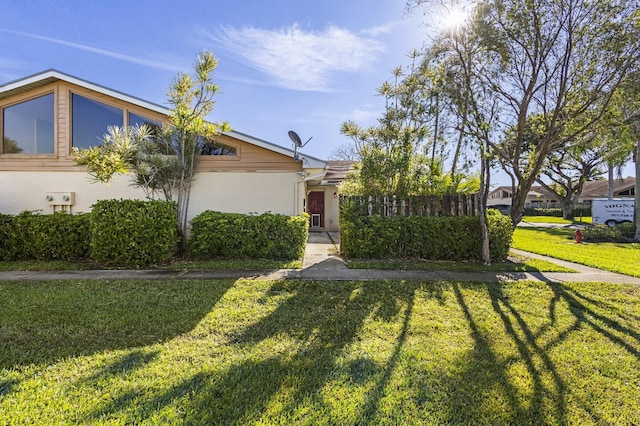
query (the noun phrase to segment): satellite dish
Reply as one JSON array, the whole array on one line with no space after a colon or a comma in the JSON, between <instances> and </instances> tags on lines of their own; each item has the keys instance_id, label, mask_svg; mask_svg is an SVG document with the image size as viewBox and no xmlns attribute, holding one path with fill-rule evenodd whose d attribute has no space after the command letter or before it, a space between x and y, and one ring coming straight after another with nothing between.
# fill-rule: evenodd
<instances>
[{"instance_id":1,"label":"satellite dish","mask_svg":"<svg viewBox=\"0 0 640 426\"><path fill-rule=\"evenodd\" d=\"M299 148L303 147L302 142L299 136L295 131L291 130L288 133L289 138L290 138L297 147Z\"/></svg>"},{"instance_id":2,"label":"satellite dish","mask_svg":"<svg viewBox=\"0 0 640 426\"><path fill-rule=\"evenodd\" d=\"M299 161L300 159L299 155L298 154L298 149L303 147L313 138L310 138L303 144L300 137L299 136L295 131L291 130L287 132L290 139L291 139L294 145L294 161Z\"/></svg>"}]
</instances>

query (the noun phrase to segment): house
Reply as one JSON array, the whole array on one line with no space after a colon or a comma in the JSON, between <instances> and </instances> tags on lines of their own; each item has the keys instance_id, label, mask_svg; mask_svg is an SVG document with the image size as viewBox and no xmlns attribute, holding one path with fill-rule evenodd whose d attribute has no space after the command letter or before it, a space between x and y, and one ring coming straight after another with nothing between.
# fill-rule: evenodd
<instances>
[{"instance_id":1,"label":"house","mask_svg":"<svg viewBox=\"0 0 640 426\"><path fill-rule=\"evenodd\" d=\"M528 193L525 202L525 207L528 208L537 208L535 207L547 208L561 207L560 201L556 195L541 186L532 186L531 190ZM512 186L500 186L489 192L487 202L487 207L507 210L510 208L512 199Z\"/></svg>"},{"instance_id":2,"label":"house","mask_svg":"<svg viewBox=\"0 0 640 426\"><path fill-rule=\"evenodd\" d=\"M585 181L583 189L576 201L576 207L590 207L592 200L598 198L607 198L608 194L609 180ZM561 208L560 199L554 194L541 186L533 186L527 195L524 207ZM499 186L490 192L487 201L487 206L507 210L511 207L512 189L510 186ZM621 179L615 179L613 182L613 198L631 198L635 197L635 183L636 179L633 177L628 177Z\"/></svg>"},{"instance_id":3,"label":"house","mask_svg":"<svg viewBox=\"0 0 640 426\"><path fill-rule=\"evenodd\" d=\"M318 171L317 177L310 176L307 188L307 201L306 210L310 217L310 229L325 229L331 231L339 231L338 215L339 209L339 191L338 186L344 181L346 174L355 163L352 161L343 161L328 160L324 171Z\"/></svg>"},{"instance_id":4,"label":"house","mask_svg":"<svg viewBox=\"0 0 640 426\"><path fill-rule=\"evenodd\" d=\"M72 147L86 148L98 144L110 125L124 126L146 123L156 124L168 120L170 111L166 108L114 90L53 70L44 72L0 85L0 133L3 137L0 147L0 214L16 214L26 210L49 212L59 211L86 212L100 199L145 198L142 189L130 187L130 176L118 176L109 184L93 183L85 168L76 165L71 157ZM332 170L327 162L237 131L230 131L214 137L210 148L199 161L190 199L189 219L206 210L245 213L269 212L296 216L308 210L312 215L311 229L337 230L337 199Z\"/></svg>"},{"instance_id":5,"label":"house","mask_svg":"<svg viewBox=\"0 0 640 426\"><path fill-rule=\"evenodd\" d=\"M609 190L609 180L596 180L586 182L580 195L577 201L580 203L591 203L591 200L598 198L608 198ZM635 187L636 177L627 177L620 179L613 179L613 198L631 198L635 197Z\"/></svg>"}]
</instances>

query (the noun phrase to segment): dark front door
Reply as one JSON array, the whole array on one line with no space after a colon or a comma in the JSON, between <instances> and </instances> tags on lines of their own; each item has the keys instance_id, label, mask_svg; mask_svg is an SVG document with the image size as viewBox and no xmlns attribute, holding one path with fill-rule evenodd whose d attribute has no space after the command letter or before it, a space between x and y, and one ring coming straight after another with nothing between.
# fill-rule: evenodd
<instances>
[{"instance_id":1,"label":"dark front door","mask_svg":"<svg viewBox=\"0 0 640 426\"><path fill-rule=\"evenodd\" d=\"M324 227L324 191L311 191L308 196L308 212L307 212L310 216L310 228L320 228Z\"/></svg>"}]
</instances>

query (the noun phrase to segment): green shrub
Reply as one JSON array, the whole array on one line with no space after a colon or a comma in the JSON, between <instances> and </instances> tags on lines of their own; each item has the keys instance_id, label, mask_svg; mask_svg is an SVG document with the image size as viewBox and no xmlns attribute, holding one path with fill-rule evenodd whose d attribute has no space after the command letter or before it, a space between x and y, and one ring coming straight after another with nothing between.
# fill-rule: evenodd
<instances>
[{"instance_id":1,"label":"green shrub","mask_svg":"<svg viewBox=\"0 0 640 426\"><path fill-rule=\"evenodd\" d=\"M583 240L590 242L630 242L634 241L635 235L635 224L628 222L630 223L622 223L611 227L606 225L596 225L592 227L586 228L583 231Z\"/></svg>"},{"instance_id":2,"label":"green shrub","mask_svg":"<svg viewBox=\"0 0 640 426\"><path fill-rule=\"evenodd\" d=\"M191 221L191 234L188 245L188 253L192 258L203 259L220 257L227 258L244 259L248 258L263 259L298 259L303 256L308 234L308 215L296 216L290 216L268 213L257 215L247 215L235 213L225 213L214 211L205 211Z\"/></svg>"},{"instance_id":3,"label":"green shrub","mask_svg":"<svg viewBox=\"0 0 640 426\"><path fill-rule=\"evenodd\" d=\"M87 214L72 215L62 212L47 214L25 211L16 216L4 215L0 216L0 257L4 260L78 260L88 257L90 242L89 223L91 217Z\"/></svg>"},{"instance_id":4,"label":"green shrub","mask_svg":"<svg viewBox=\"0 0 640 426\"><path fill-rule=\"evenodd\" d=\"M533 208L525 208L523 214L527 216L542 216L563 217L563 212L562 208ZM591 217L591 208L587 207L583 208L575 208L573 211L573 217L579 217L581 216L586 217Z\"/></svg>"},{"instance_id":5,"label":"green shrub","mask_svg":"<svg viewBox=\"0 0 640 426\"><path fill-rule=\"evenodd\" d=\"M93 206L91 216L91 256L96 262L107 265L113 265L139 268L160 264L167 261L173 253L178 240L175 203L162 201L118 200L100 200Z\"/></svg>"},{"instance_id":6,"label":"green shrub","mask_svg":"<svg viewBox=\"0 0 640 426\"><path fill-rule=\"evenodd\" d=\"M348 214L341 215L341 250L346 257L378 259L393 258L415 258L433 260L474 260L481 258L481 242L480 221L478 217L426 216L404 216L382 217L378 215L362 217ZM509 216L490 214L488 220L492 260L502 260L507 257L511 241L512 229Z\"/></svg>"},{"instance_id":7,"label":"green shrub","mask_svg":"<svg viewBox=\"0 0 640 426\"><path fill-rule=\"evenodd\" d=\"M492 260L505 260L508 256L512 241L513 230L512 223L510 216L501 215L498 211L497 214L487 214L487 225L490 238L489 239L490 252Z\"/></svg>"},{"instance_id":8,"label":"green shrub","mask_svg":"<svg viewBox=\"0 0 640 426\"><path fill-rule=\"evenodd\" d=\"M529 216L543 216L562 217L563 213L562 208L534 208L530 207L524 209L524 215Z\"/></svg>"}]
</instances>

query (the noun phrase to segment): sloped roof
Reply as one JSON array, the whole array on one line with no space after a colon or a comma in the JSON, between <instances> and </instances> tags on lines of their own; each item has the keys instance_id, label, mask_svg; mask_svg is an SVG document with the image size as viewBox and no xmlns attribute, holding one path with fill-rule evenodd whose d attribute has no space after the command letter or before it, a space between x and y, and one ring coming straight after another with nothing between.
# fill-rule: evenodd
<instances>
[{"instance_id":1,"label":"sloped roof","mask_svg":"<svg viewBox=\"0 0 640 426\"><path fill-rule=\"evenodd\" d=\"M327 167L327 171L323 181L341 183L345 178L347 173L351 168L355 162L353 161L331 160L326 161Z\"/></svg>"},{"instance_id":2,"label":"sloped roof","mask_svg":"<svg viewBox=\"0 0 640 426\"><path fill-rule=\"evenodd\" d=\"M537 197L556 197L557 199L557 195L552 192L548 190L542 186L536 185L538 186L532 186L531 189L527 195L530 197L532 196Z\"/></svg>"},{"instance_id":3,"label":"sloped roof","mask_svg":"<svg viewBox=\"0 0 640 426\"><path fill-rule=\"evenodd\" d=\"M533 185L527 195L529 197L555 197L556 195L539 185ZM499 186L494 189L490 192L491 194L495 193L499 191L505 191L512 194L512 186L504 186Z\"/></svg>"},{"instance_id":4,"label":"sloped roof","mask_svg":"<svg viewBox=\"0 0 640 426\"><path fill-rule=\"evenodd\" d=\"M126 102L164 115L169 116L171 111L166 107L99 85L61 72L54 69L50 69L45 71L0 85L0 99L27 92L57 81L64 81ZM224 134L237 139L286 156L293 158L295 157L295 151L267 141L236 131L223 132ZM318 168L325 168L327 163L323 160L302 153L298 153L298 157L303 163L303 167Z\"/></svg>"},{"instance_id":5,"label":"sloped roof","mask_svg":"<svg viewBox=\"0 0 640 426\"><path fill-rule=\"evenodd\" d=\"M589 181L585 182L583 189L580 195L582 197L596 198L607 197L608 195L608 190L609 180L597 180L595 181ZM613 186L614 193L625 190L634 186L636 178L634 177L628 177L621 179L614 179Z\"/></svg>"}]
</instances>

